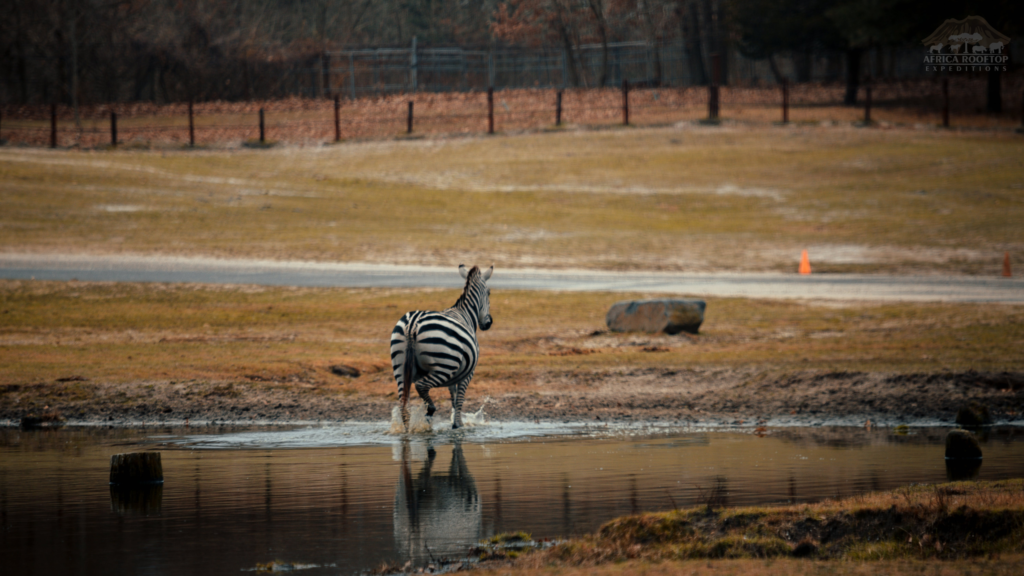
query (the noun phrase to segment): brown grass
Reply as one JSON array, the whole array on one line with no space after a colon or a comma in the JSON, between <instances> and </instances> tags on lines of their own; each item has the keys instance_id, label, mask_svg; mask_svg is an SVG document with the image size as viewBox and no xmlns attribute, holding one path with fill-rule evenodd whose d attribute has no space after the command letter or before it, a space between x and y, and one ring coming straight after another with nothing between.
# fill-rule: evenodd
<instances>
[{"instance_id":1,"label":"brown grass","mask_svg":"<svg viewBox=\"0 0 1024 576\"><path fill-rule=\"evenodd\" d=\"M788 559L692 561L653 561L632 560L619 563L582 567L540 567L536 568L510 567L481 569L476 572L483 576L492 574L498 575L533 576L549 575L568 576L624 576L628 575L657 576L775 576L779 575L800 576L875 576L882 574L889 576L1018 576L1024 562L1024 555L1014 554L988 558L942 562L918 560L844 561L829 561Z\"/></svg>"},{"instance_id":2,"label":"brown grass","mask_svg":"<svg viewBox=\"0 0 1024 576\"><path fill-rule=\"evenodd\" d=\"M179 152L128 151L94 152L0 149L0 243L7 251L163 254L282 259L450 265L462 262L494 263L499 270L516 267L702 271L795 271L802 249L808 249L815 272L1000 275L1004 251L1017 263L1024 250L1017 224L1024 216L1019 159L1024 153L1024 141L1013 134L981 134L907 130L884 131L804 126L785 128L667 128L354 144L319 148L276 147L266 150Z\"/></svg>"},{"instance_id":3,"label":"brown grass","mask_svg":"<svg viewBox=\"0 0 1024 576\"><path fill-rule=\"evenodd\" d=\"M708 572L734 569L741 573L811 573L823 570L859 574L867 561L874 570L894 569L899 573L911 573L926 566L937 571L951 567L950 574L962 574L968 558L992 567L992 573L1005 573L1008 564L1019 563L1024 549L1024 479L995 482L968 482L929 486L914 486L841 500L802 505L721 509L710 506L620 518L607 523L595 534L562 542L543 550L529 553L496 572L513 574L566 573L597 568L602 573L642 573L651 568L657 573L706 567ZM796 556L829 562L798 561L787 559ZM490 556L500 559L505 554L497 548ZM940 564L927 562L940 559L953 562ZM730 562L704 562L725 559Z\"/></svg>"},{"instance_id":4,"label":"brown grass","mask_svg":"<svg viewBox=\"0 0 1024 576\"><path fill-rule=\"evenodd\" d=\"M392 394L388 346L389 331L404 312L411 309L443 309L455 302L457 290L314 289L65 282L0 281L0 384L30 384L77 376L95 382L127 382L188 380L258 382L374 396ZM803 302L710 298L701 334L675 336L607 333L603 314L617 300L646 294L495 292L491 298L495 327L480 336L483 357L473 386L475 394L526 393L575 384L554 382L559 374L615 373L625 367L635 370L740 369L770 374L810 370L854 370L883 372L986 371L1024 371L1024 307L983 304L847 304L824 306ZM328 370L333 364L346 364L362 372L358 378L338 377Z\"/></svg>"}]
</instances>

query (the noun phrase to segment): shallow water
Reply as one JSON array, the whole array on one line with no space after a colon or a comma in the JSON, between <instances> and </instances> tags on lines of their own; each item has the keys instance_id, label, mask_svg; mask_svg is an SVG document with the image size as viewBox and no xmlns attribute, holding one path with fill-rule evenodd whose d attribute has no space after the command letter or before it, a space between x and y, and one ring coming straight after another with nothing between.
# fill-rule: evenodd
<instances>
[{"instance_id":1,"label":"shallow water","mask_svg":"<svg viewBox=\"0 0 1024 576\"><path fill-rule=\"evenodd\" d=\"M391 561L426 563L431 557L458 556L478 540L503 531L526 530L538 538L580 534L620 514L702 504L712 499L725 505L812 501L908 484L941 482L947 479L942 443L947 429L915 429L902 437L887 429L839 428L771 429L763 438L747 431L688 430L648 427L595 428L582 425L525 423L483 424L454 433L437 424L435 433L395 436L383 423L289 429L78 429L23 431L0 428L0 554L6 574L235 574L274 561L290 564L305 574L352 574ZM161 487L125 492L107 486L111 454L143 450L161 451L166 482ZM1024 430L1005 427L981 435L985 458L975 477L988 480L1024 476Z\"/></svg>"}]
</instances>

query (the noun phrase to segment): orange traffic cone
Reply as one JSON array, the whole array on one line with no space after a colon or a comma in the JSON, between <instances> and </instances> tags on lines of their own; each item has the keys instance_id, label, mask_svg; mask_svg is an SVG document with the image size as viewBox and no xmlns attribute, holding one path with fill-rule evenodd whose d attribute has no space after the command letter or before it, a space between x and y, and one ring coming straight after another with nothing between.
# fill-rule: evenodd
<instances>
[{"instance_id":1,"label":"orange traffic cone","mask_svg":"<svg viewBox=\"0 0 1024 576\"><path fill-rule=\"evenodd\" d=\"M811 269L807 250L803 250L801 255L801 259L799 267L799 274L803 275L807 275L811 274Z\"/></svg>"},{"instance_id":2,"label":"orange traffic cone","mask_svg":"<svg viewBox=\"0 0 1024 576\"><path fill-rule=\"evenodd\" d=\"M1011 265L1010 260L1009 252L1005 252L1004 255L1003 267L1002 276L1005 277L1012 277Z\"/></svg>"}]
</instances>

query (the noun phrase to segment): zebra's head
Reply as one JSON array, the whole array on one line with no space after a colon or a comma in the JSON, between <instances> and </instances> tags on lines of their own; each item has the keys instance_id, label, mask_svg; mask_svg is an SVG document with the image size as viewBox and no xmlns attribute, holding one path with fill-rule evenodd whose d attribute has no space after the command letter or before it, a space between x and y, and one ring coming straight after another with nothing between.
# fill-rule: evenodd
<instances>
[{"instance_id":1,"label":"zebra's head","mask_svg":"<svg viewBox=\"0 0 1024 576\"><path fill-rule=\"evenodd\" d=\"M475 265L471 270L460 264L459 269L460 275L467 280L465 289L462 298L471 311L475 311L480 329L486 331L491 327L493 320L489 311L489 301L490 289L485 285L493 272L493 266L483 272Z\"/></svg>"}]
</instances>

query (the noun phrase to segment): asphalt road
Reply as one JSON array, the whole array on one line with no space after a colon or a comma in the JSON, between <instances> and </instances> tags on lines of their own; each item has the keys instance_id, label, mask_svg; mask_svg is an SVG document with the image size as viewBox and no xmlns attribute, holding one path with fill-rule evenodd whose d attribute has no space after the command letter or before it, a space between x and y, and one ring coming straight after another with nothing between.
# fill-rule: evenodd
<instances>
[{"instance_id":1,"label":"asphalt road","mask_svg":"<svg viewBox=\"0 0 1024 576\"><path fill-rule=\"evenodd\" d=\"M497 268L489 285L496 289L662 293L693 296L888 301L930 301L1024 303L1024 278L949 276L897 276L834 274L728 273L659 273L505 269ZM459 288L464 284L455 268L260 260L230 260L182 257L0 254L0 279L16 279L188 283L323 287L432 287Z\"/></svg>"}]
</instances>

